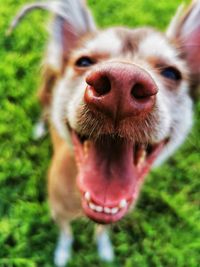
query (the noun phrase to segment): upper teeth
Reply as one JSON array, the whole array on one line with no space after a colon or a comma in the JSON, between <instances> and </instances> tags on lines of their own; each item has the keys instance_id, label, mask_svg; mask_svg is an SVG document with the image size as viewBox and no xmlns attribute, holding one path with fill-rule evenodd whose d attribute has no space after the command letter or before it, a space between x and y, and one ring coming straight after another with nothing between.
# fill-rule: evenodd
<instances>
[{"instance_id":1,"label":"upper teeth","mask_svg":"<svg viewBox=\"0 0 200 267\"><path fill-rule=\"evenodd\" d=\"M89 201L90 201L90 193L88 192L86 192L85 195L86 200Z\"/></svg>"},{"instance_id":2,"label":"upper teeth","mask_svg":"<svg viewBox=\"0 0 200 267\"><path fill-rule=\"evenodd\" d=\"M86 155L87 157L88 153L90 146L90 142L86 140L83 145L84 153L85 157Z\"/></svg>"},{"instance_id":3,"label":"upper teeth","mask_svg":"<svg viewBox=\"0 0 200 267\"><path fill-rule=\"evenodd\" d=\"M100 205L95 205L91 200L91 196L89 192L86 192L84 195L84 196L88 203L89 208L96 212L101 213L103 212L107 214L113 214L113 215L119 212L119 210L127 207L128 203L125 199L121 200L118 207L117 206L112 208L99 206Z\"/></svg>"},{"instance_id":4,"label":"upper teeth","mask_svg":"<svg viewBox=\"0 0 200 267\"><path fill-rule=\"evenodd\" d=\"M140 145L140 147L136 150L135 155L135 162L137 167L141 168L144 163L146 159L147 155L146 149L144 145Z\"/></svg>"},{"instance_id":5,"label":"upper teeth","mask_svg":"<svg viewBox=\"0 0 200 267\"><path fill-rule=\"evenodd\" d=\"M146 150L143 150L141 153L141 155L138 162L138 166L141 167L145 161L146 157Z\"/></svg>"}]
</instances>

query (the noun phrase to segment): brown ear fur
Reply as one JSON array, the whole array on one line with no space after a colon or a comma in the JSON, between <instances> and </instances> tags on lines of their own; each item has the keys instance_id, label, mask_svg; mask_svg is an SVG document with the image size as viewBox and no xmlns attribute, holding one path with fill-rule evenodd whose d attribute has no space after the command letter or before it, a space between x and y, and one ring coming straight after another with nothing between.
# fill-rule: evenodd
<instances>
[{"instance_id":1,"label":"brown ear fur","mask_svg":"<svg viewBox=\"0 0 200 267\"><path fill-rule=\"evenodd\" d=\"M42 79L42 83L41 86L38 91L38 98L40 102L43 107L48 107L50 104L51 100L52 90L54 86L59 75L57 74L59 73L54 72L51 68L47 66L43 71Z\"/></svg>"}]
</instances>

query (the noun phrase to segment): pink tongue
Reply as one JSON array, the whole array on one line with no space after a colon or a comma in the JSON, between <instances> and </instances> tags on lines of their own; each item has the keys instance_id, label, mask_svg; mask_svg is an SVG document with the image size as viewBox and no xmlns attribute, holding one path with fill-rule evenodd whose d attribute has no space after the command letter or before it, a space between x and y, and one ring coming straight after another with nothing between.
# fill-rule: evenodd
<instances>
[{"instance_id":1,"label":"pink tongue","mask_svg":"<svg viewBox=\"0 0 200 267\"><path fill-rule=\"evenodd\" d=\"M90 192L93 201L100 205L105 206L113 206L118 205L121 199L131 199L133 195L136 181L137 183L137 176L138 178L137 170L133 163L133 143L123 140L109 138L105 138L103 141L91 142L91 146L88 152L88 156L82 156L80 161L80 165L78 183L81 190L85 192Z\"/></svg>"}]
</instances>

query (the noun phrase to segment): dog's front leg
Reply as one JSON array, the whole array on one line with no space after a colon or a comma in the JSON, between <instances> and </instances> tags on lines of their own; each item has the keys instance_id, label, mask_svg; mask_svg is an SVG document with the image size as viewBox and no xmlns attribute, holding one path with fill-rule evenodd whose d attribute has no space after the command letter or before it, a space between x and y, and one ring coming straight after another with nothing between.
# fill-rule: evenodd
<instances>
[{"instance_id":1,"label":"dog's front leg","mask_svg":"<svg viewBox=\"0 0 200 267\"><path fill-rule=\"evenodd\" d=\"M114 260L114 254L112 244L109 237L108 231L108 227L100 225L99 224L96 228L95 235L99 257L104 261L111 262Z\"/></svg>"},{"instance_id":2,"label":"dog's front leg","mask_svg":"<svg viewBox=\"0 0 200 267\"><path fill-rule=\"evenodd\" d=\"M58 241L55 251L54 258L54 263L56 267L62 267L66 266L71 257L71 250L73 241L73 237L69 223L62 227Z\"/></svg>"},{"instance_id":3,"label":"dog's front leg","mask_svg":"<svg viewBox=\"0 0 200 267\"><path fill-rule=\"evenodd\" d=\"M81 213L81 208L80 197L79 193L76 188L76 179L75 179L77 171L73 154L70 150L65 140L62 139L52 127L51 130L51 134L53 145L54 153L48 177L48 183L49 201L51 208L52 216L58 225L60 229L60 234L57 245L54 255L54 262L57 267L63 267L67 264L70 259L71 255L71 249L73 241L73 238L70 226L70 222L75 218Z\"/></svg>"}]
</instances>

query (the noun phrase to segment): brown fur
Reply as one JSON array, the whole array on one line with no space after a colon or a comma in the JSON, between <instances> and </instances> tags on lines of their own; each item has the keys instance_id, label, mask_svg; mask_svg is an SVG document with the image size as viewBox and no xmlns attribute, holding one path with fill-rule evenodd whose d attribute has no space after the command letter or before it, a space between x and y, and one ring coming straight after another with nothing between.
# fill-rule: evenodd
<instances>
[{"instance_id":1,"label":"brown fur","mask_svg":"<svg viewBox=\"0 0 200 267\"><path fill-rule=\"evenodd\" d=\"M63 224L72 219L77 217L77 215L81 215L81 210L80 197L79 193L77 189L76 182L75 178L77 173L77 169L73 153L68 146L65 140L62 139L52 127L51 129L51 134L54 151L52 160L51 165L48 176L48 184L49 200L51 204L53 212L57 213L56 214L56 219L59 224Z\"/></svg>"}]
</instances>

